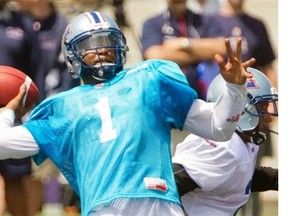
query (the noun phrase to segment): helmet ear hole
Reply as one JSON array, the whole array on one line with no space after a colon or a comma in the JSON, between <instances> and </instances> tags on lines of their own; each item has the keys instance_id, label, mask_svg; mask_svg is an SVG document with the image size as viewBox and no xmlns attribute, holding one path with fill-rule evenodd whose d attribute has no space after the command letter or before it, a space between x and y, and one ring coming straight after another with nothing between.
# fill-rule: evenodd
<instances>
[{"instance_id":1,"label":"helmet ear hole","mask_svg":"<svg viewBox=\"0 0 288 216\"><path fill-rule=\"evenodd\" d=\"M247 106L251 107L248 109L253 110L255 111L253 112L247 112L247 108L244 108L243 113L240 118L238 122L239 129L240 127L242 131L252 130L257 127L257 126L259 122L259 116L257 115L257 111L255 105L249 104L249 100L247 96L246 101L246 106Z\"/></svg>"}]
</instances>

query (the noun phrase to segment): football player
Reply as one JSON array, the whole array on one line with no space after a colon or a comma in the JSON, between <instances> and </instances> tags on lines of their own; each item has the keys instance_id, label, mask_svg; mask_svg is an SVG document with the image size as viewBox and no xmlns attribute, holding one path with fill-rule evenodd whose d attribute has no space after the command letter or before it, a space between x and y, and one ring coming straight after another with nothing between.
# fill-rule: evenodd
<instances>
[{"instance_id":1,"label":"football player","mask_svg":"<svg viewBox=\"0 0 288 216\"><path fill-rule=\"evenodd\" d=\"M34 159L38 165L48 157L53 161L79 196L81 201L81 214L85 216L98 215L184 215L176 187L172 168L170 147L171 139L170 129L174 128L183 129L204 137L222 141L230 139L237 125L237 118L242 112L247 91L244 86L246 79L254 76L245 69L255 62L254 58L242 63L241 58L241 39L238 40L237 52L233 54L229 41L225 43L229 60L226 65L221 55L215 55L221 74L225 80L222 97L216 105L198 99L194 90L189 86L185 77L176 63L162 60L150 60L139 63L129 68L123 69L128 49L125 37L115 22L110 17L95 11L83 13L75 17L67 27L63 35L63 54L72 77L81 78L84 84L44 100L32 111L30 119L21 126L11 128L14 118L14 112L21 108L18 100L11 101L0 114L0 122L7 122L1 127L0 142L0 158L20 158L34 154ZM236 121L226 121L232 118Z\"/></svg>"},{"instance_id":2,"label":"football player","mask_svg":"<svg viewBox=\"0 0 288 216\"><path fill-rule=\"evenodd\" d=\"M173 158L175 176L180 196L184 207L188 215L192 215L211 216L211 214L225 216L236 215L237 210L243 206L248 200L251 192L271 190L278 190L278 169L267 167L256 166L257 153L260 145L264 143L266 139L266 133L270 131L269 124L272 120L272 116L278 116L277 105L278 95L268 79L262 72L252 68L246 69L254 75L252 79L247 79L245 86L247 90L246 103L235 132L230 140L225 142L218 142L191 134L187 136L183 142L177 145L175 154ZM207 100L211 102L216 102L221 94L224 81L222 77L218 75L209 86L208 91Z\"/></svg>"}]
</instances>

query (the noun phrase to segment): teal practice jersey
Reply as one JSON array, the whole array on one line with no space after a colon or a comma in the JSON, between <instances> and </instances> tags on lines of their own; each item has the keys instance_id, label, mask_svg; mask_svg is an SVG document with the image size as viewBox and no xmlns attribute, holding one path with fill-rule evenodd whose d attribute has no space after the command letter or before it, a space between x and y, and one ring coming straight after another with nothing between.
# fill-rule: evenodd
<instances>
[{"instance_id":1,"label":"teal practice jersey","mask_svg":"<svg viewBox=\"0 0 288 216\"><path fill-rule=\"evenodd\" d=\"M185 77L176 63L159 60L147 60L120 72L112 79L101 84L95 85L82 85L47 99L35 108L31 114L31 118L24 125L31 133L39 146L39 154L34 157L35 162L39 164L48 157L53 161L66 178L73 188L80 196L83 216L87 214L98 205L103 204L117 198L140 198L153 197L175 202L180 204L172 168L171 155L171 136L170 132L172 128L182 129L188 112L193 102L197 96L195 91L189 86Z\"/></svg>"}]
</instances>

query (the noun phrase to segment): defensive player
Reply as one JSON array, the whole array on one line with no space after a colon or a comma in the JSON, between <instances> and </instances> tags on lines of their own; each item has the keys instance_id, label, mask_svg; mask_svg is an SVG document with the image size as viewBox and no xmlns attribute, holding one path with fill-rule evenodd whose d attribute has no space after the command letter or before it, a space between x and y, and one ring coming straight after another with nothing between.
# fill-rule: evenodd
<instances>
[{"instance_id":1,"label":"defensive player","mask_svg":"<svg viewBox=\"0 0 288 216\"><path fill-rule=\"evenodd\" d=\"M177 145L175 155L173 159L176 180L183 205L189 215L211 216L211 214L225 216L236 215L237 210L241 207L248 201L252 186L252 191L278 190L278 169L256 166L257 153L260 145L266 141L266 134L269 130L269 124L272 120L272 116L278 116L277 107L278 95L268 79L263 73L253 68L247 68L254 75L252 79L248 79L246 85L247 93L245 107L238 123L238 127L230 140L225 142L218 142L204 138L191 134L181 143ZM209 86L207 100L211 102L216 102L220 95L225 81L218 75Z\"/></svg>"},{"instance_id":2,"label":"defensive player","mask_svg":"<svg viewBox=\"0 0 288 216\"><path fill-rule=\"evenodd\" d=\"M226 65L220 55L215 56L222 75L226 81L223 87L223 96L215 106L197 99L195 91L189 86L185 77L176 63L168 61L152 60L145 61L123 70L128 49L125 37L116 24L110 17L95 11L83 13L75 17L67 27L63 37L63 51L70 73L75 77L80 77L84 84L45 100L33 110L29 121L19 127L12 127L15 112L20 110L21 91L18 98L12 100L0 114L2 125L0 137L0 158L19 158L34 154L35 162L40 163L49 157L64 175L72 187L80 195L82 215L158 215L184 215L173 176L170 148L171 138L170 132L172 128L184 129L203 137L222 141L230 139L237 125L237 117L241 114L247 92L244 86L247 77L253 76L245 70L256 60L252 59L242 64L241 57L241 40L239 38L236 55L232 52L229 40L225 40L229 59ZM227 119L236 119L228 122Z\"/></svg>"}]
</instances>

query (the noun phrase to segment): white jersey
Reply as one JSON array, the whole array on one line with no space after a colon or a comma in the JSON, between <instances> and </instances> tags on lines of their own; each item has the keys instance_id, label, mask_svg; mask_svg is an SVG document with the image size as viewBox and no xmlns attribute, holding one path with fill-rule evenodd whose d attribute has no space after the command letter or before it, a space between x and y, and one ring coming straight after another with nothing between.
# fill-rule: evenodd
<instances>
[{"instance_id":1,"label":"white jersey","mask_svg":"<svg viewBox=\"0 0 288 216\"><path fill-rule=\"evenodd\" d=\"M221 216L231 216L243 205L247 202L250 194L253 173L255 168L257 155L259 147L253 143L245 144L239 136L235 132L231 140L224 142L217 142L205 139L194 135L190 135L181 143L177 145L175 155L173 158L173 163L181 164L192 178L199 186L199 188L182 196L181 200L188 215L195 216L195 215L208 216L214 215Z\"/></svg>"}]
</instances>

